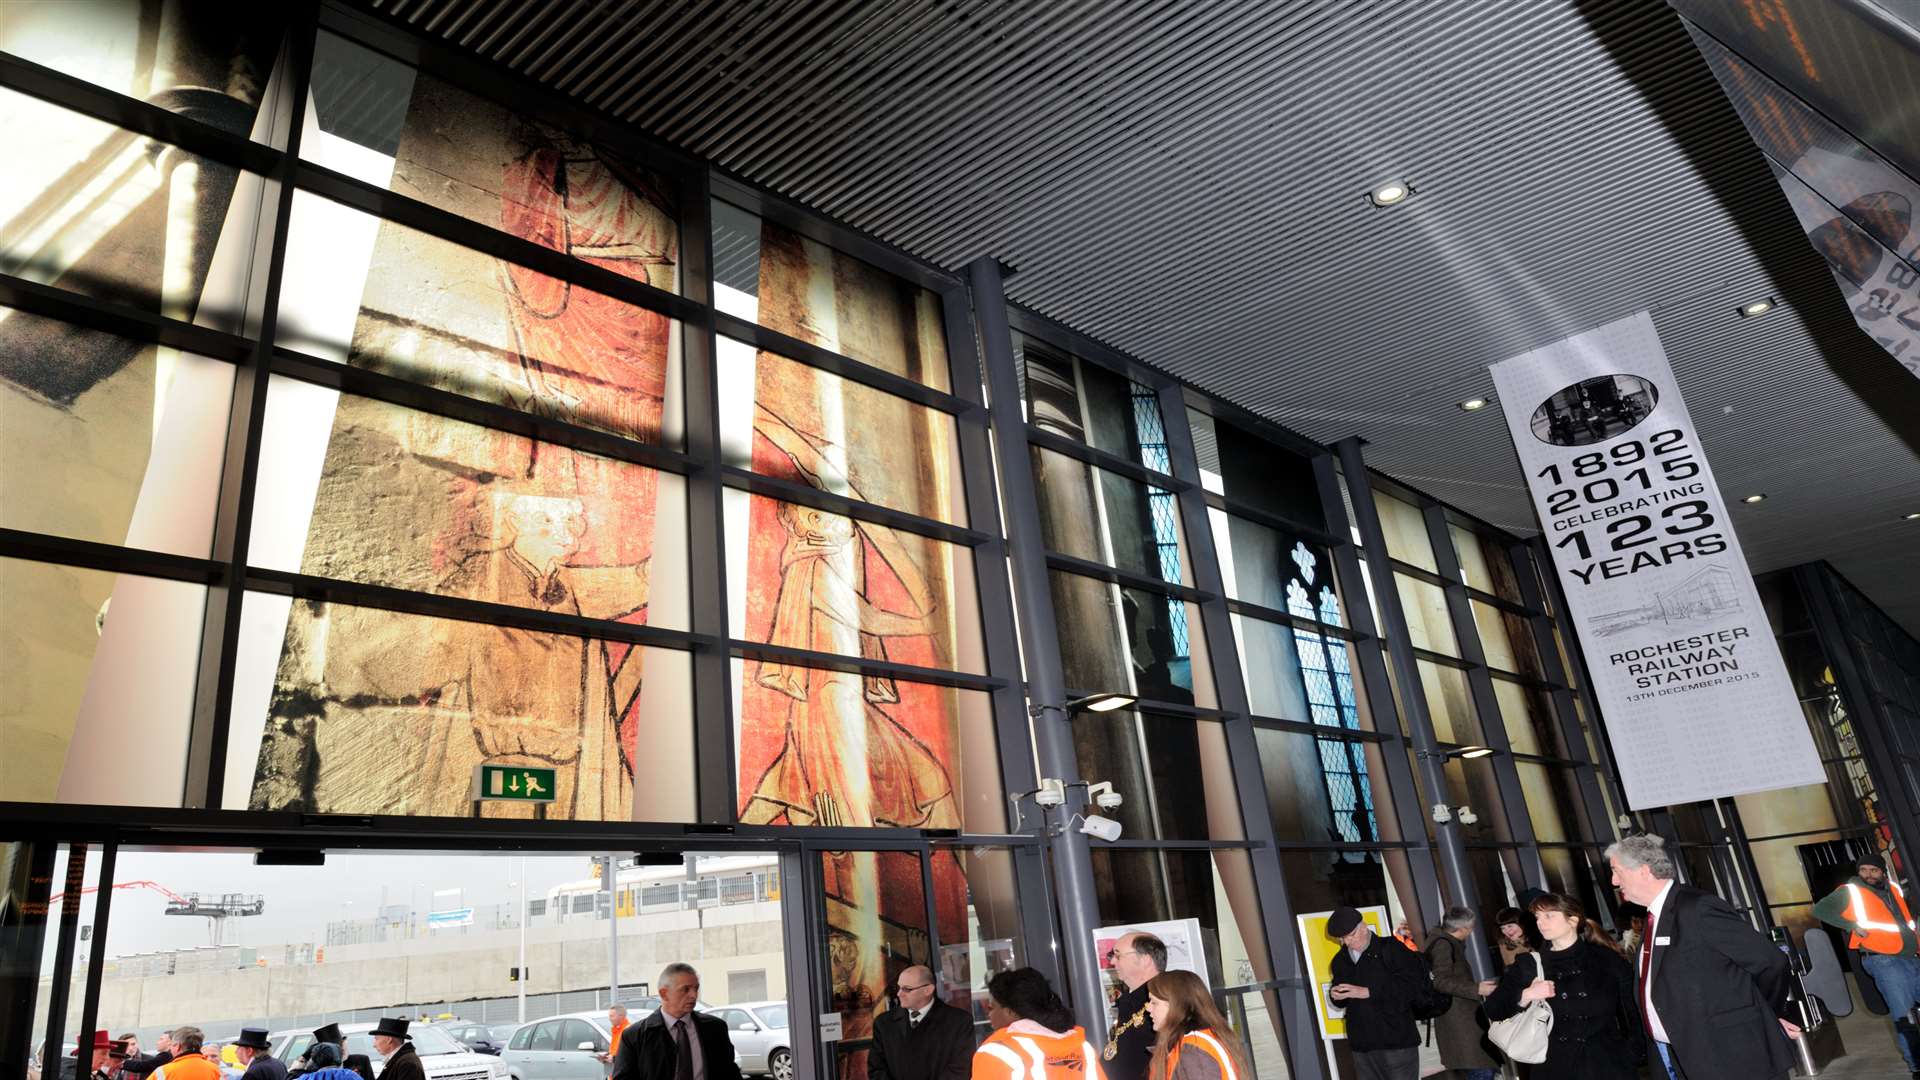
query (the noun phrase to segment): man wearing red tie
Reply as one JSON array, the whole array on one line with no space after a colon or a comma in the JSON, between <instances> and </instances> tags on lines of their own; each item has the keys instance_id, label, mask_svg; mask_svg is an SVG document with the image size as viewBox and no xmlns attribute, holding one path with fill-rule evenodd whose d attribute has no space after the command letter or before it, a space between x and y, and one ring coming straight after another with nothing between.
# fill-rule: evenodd
<instances>
[{"instance_id":1,"label":"man wearing red tie","mask_svg":"<svg viewBox=\"0 0 1920 1080\"><path fill-rule=\"evenodd\" d=\"M1641 1009L1653 1049L1648 1061L1662 1063L1672 1080L1776 1080L1787 1075L1794 1062L1788 1039L1798 1038L1801 1030L1789 1018L1789 969L1785 955L1716 896L1674 882L1674 866L1661 837L1640 835L1624 838L1606 849L1613 881L1624 899L1648 909L1648 924L1636 962Z\"/></svg>"}]
</instances>

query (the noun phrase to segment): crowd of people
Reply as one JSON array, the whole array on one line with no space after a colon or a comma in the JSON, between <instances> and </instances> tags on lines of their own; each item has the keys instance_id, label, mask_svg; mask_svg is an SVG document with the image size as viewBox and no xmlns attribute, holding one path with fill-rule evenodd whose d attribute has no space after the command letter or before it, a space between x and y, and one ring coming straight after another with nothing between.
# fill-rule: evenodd
<instances>
[{"instance_id":1,"label":"crowd of people","mask_svg":"<svg viewBox=\"0 0 1920 1080\"><path fill-rule=\"evenodd\" d=\"M1377 935L1355 907L1337 909L1325 931L1340 946L1332 958L1326 1002L1342 1020L1357 1080L1419 1080L1423 1019L1447 1069L1462 1080L1492 1080L1504 1060L1488 1029L1545 1002L1553 1017L1542 1060L1518 1065L1522 1080L1634 1080L1645 1067L1656 1080L1777 1080L1788 1075L1799 1030L1789 999L1790 972L1785 955L1717 896L1676 883L1673 861L1659 837L1632 835L1607 848L1613 884L1636 913L1623 945L1570 896L1532 891L1496 916L1499 976L1477 979L1469 943L1477 918L1471 909L1452 907L1420 944L1409 934ZM1248 1054L1200 977L1167 968L1167 945L1148 932L1123 933L1105 959L1122 986L1104 1047L1096 1050L1084 1026L1036 969L1002 971L987 980L989 1035L977 1041L973 1014L942 1001L933 971L913 965L896 977L897 1005L876 1017L866 1061L867 1080L1248 1080ZM701 985L694 967L675 962L659 977L660 1008L631 1025L618 1006L612 1050L604 1058L611 1080L742 1080L726 1022L695 1010ZM1920 1001L1920 928L1878 856L1866 856L1856 876L1815 908L1817 916L1845 930L1898 1018ZM166 1034L153 1054L141 1054L136 1039L95 1032L90 1080L223 1080L199 1029L187 1026ZM249 1080L375 1080L367 1054L347 1055L339 1025L328 1024L291 1069L268 1053L265 1029L245 1029L234 1043ZM371 1034L387 1080L427 1080L402 1019L386 1019ZM77 1050L58 1080L79 1080ZM1910 1024L1895 1035L1907 1054Z\"/></svg>"}]
</instances>

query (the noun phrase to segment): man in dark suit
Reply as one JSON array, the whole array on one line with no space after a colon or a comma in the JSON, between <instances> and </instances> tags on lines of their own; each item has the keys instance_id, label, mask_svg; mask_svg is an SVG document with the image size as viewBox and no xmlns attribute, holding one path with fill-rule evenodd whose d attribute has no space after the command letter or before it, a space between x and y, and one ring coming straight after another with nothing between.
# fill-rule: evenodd
<instances>
[{"instance_id":1,"label":"man in dark suit","mask_svg":"<svg viewBox=\"0 0 1920 1080\"><path fill-rule=\"evenodd\" d=\"M967 1080L976 1046L971 1015L937 999L933 973L925 966L913 966L900 973L897 983L898 1007L883 1012L875 1019L867 1065L868 1080Z\"/></svg>"},{"instance_id":2,"label":"man in dark suit","mask_svg":"<svg viewBox=\"0 0 1920 1080\"><path fill-rule=\"evenodd\" d=\"M370 1033L375 1049L385 1057L381 1080L426 1080L424 1068L407 1032L411 1022L403 1018L384 1018Z\"/></svg>"},{"instance_id":3,"label":"man in dark suit","mask_svg":"<svg viewBox=\"0 0 1920 1080\"><path fill-rule=\"evenodd\" d=\"M700 988L698 973L686 963L671 963L662 972L659 982L661 1008L643 1020L630 1025L620 1038L611 1073L612 1080L742 1080L727 1026L723 1020L694 1011Z\"/></svg>"},{"instance_id":4,"label":"man in dark suit","mask_svg":"<svg viewBox=\"0 0 1920 1080\"><path fill-rule=\"evenodd\" d=\"M1795 1060L1788 1040L1800 1037L1788 999L1790 975L1786 956L1716 896L1674 882L1674 866L1661 837L1642 835L1626 837L1607 848L1613 883L1625 899L1648 909L1648 924L1634 962L1655 1077L1665 1074L1678 1080L1774 1080L1787 1075Z\"/></svg>"},{"instance_id":5,"label":"man in dark suit","mask_svg":"<svg viewBox=\"0 0 1920 1080\"><path fill-rule=\"evenodd\" d=\"M1108 1080L1146 1080L1155 1040L1152 1022L1147 1010L1148 998L1146 983L1166 969L1167 947L1158 937L1141 931L1128 931L1117 939L1105 959L1126 990L1115 1001L1109 1040L1103 1051L1103 1070Z\"/></svg>"}]
</instances>

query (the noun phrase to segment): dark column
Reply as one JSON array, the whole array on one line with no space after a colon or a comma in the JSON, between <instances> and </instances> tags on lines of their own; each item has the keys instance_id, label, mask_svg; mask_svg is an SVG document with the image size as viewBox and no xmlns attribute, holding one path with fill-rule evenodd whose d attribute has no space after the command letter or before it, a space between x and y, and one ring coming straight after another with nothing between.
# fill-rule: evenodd
<instances>
[{"instance_id":1,"label":"dark column","mask_svg":"<svg viewBox=\"0 0 1920 1080\"><path fill-rule=\"evenodd\" d=\"M1001 267L984 256L969 266L976 326L985 368L993 438L1014 588L1012 598L1025 656L1029 697L1037 714L1031 723L1040 776L1079 782L1054 616L1047 564L1031 470ZM1105 1039L1106 1018L1102 982L1091 934L1098 921L1087 838L1070 829L1050 843L1067 979L1062 990L1097 1043Z\"/></svg>"},{"instance_id":2,"label":"dark column","mask_svg":"<svg viewBox=\"0 0 1920 1080\"><path fill-rule=\"evenodd\" d=\"M1382 619L1390 629L1386 650L1403 692L1401 706L1406 716L1408 737L1414 752L1414 764L1431 798L1444 801L1447 792L1442 759L1435 740L1404 613L1390 567L1390 556L1373 497L1359 437L1350 437L1336 444L1363 547L1371 553L1371 565L1380 571L1373 593ZM1455 903L1478 910L1478 901L1457 819L1435 825L1437 867ZM1442 909L1437 906L1430 921L1436 922Z\"/></svg>"},{"instance_id":3,"label":"dark column","mask_svg":"<svg viewBox=\"0 0 1920 1080\"><path fill-rule=\"evenodd\" d=\"M1177 496L1195 587L1212 598L1197 603L1206 636L1210 666L1230 757L1245 839L1255 846L1249 853L1274 980L1282 984L1277 994L1289 1058L1289 1073L1296 1080L1322 1080L1326 1075L1314 1004L1308 996L1316 991L1295 945L1296 923L1280 865L1249 702L1239 663L1220 561L1216 550L1181 386L1167 383L1158 389L1159 407L1173 475L1186 483Z\"/></svg>"}]
</instances>

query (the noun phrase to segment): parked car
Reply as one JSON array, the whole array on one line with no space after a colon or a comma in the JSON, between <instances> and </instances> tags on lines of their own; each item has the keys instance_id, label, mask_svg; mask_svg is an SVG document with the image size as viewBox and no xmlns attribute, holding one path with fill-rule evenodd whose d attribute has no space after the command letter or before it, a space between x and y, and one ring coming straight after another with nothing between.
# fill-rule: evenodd
<instances>
[{"instance_id":1,"label":"parked car","mask_svg":"<svg viewBox=\"0 0 1920 1080\"><path fill-rule=\"evenodd\" d=\"M500 1057L510 1069L511 1080L606 1080L607 1064L601 1056L615 1053L605 1010L560 1014L517 1026ZM630 1023L638 1023L656 1011L660 999L653 997L651 1007L635 1003L641 999L630 997L623 1002L628 1004ZM696 1010L714 1014L714 1007L696 1000ZM736 1063L743 1061L736 1045Z\"/></svg>"},{"instance_id":2,"label":"parked car","mask_svg":"<svg viewBox=\"0 0 1920 1080\"><path fill-rule=\"evenodd\" d=\"M517 1028L521 1026L517 1021L512 1023L492 1024L487 1027L492 1041L503 1048Z\"/></svg>"},{"instance_id":3,"label":"parked car","mask_svg":"<svg viewBox=\"0 0 1920 1080\"><path fill-rule=\"evenodd\" d=\"M431 1026L446 1033L475 1052L494 1056L498 1056L503 1048L504 1039L497 1039L487 1025L456 1020L435 1023Z\"/></svg>"},{"instance_id":4,"label":"parked car","mask_svg":"<svg viewBox=\"0 0 1920 1080\"><path fill-rule=\"evenodd\" d=\"M409 1030L413 1043L428 1080L506 1080L509 1071L499 1058L474 1052L434 1025L420 1025ZM270 1033L268 1040L272 1055L290 1068L299 1061L313 1041L311 1028ZM385 1058L374 1047L370 1034L376 1023L341 1025L346 1041L346 1054L367 1054L377 1077L383 1069Z\"/></svg>"},{"instance_id":5,"label":"parked car","mask_svg":"<svg viewBox=\"0 0 1920 1080\"><path fill-rule=\"evenodd\" d=\"M727 1022L743 1073L769 1075L775 1080L793 1080L793 1060L789 1030L789 1007L784 1001L766 1001L724 1006L713 1009L710 1013Z\"/></svg>"}]
</instances>

